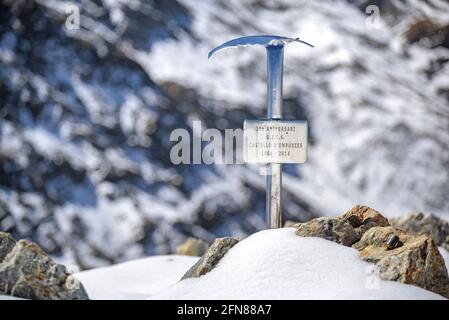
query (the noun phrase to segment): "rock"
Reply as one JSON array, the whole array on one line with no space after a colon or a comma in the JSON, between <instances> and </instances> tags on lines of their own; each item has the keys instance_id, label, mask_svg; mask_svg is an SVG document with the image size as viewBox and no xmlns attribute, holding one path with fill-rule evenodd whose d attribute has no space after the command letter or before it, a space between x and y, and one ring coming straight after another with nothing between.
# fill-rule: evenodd
<instances>
[{"instance_id":1,"label":"rock","mask_svg":"<svg viewBox=\"0 0 449 320\"><path fill-rule=\"evenodd\" d=\"M403 283L415 285L439 294L449 299L449 279L444 260L441 255L436 244L431 237L425 234L419 235L411 235L402 230L390 226L388 227L374 227L365 232L360 241L353 246L359 251L362 259L370 262L375 263L375 272L384 280L398 281ZM396 239L394 247L391 245L392 239Z\"/></svg>"},{"instance_id":2,"label":"rock","mask_svg":"<svg viewBox=\"0 0 449 320\"><path fill-rule=\"evenodd\" d=\"M346 246L350 246L359 240L360 236L348 222L342 221L338 219L326 217L320 217L322 218L317 218L305 223L295 225L297 235L305 237L318 237L326 239Z\"/></svg>"},{"instance_id":3,"label":"rock","mask_svg":"<svg viewBox=\"0 0 449 320\"><path fill-rule=\"evenodd\" d=\"M322 217L307 222L294 225L297 235L320 237L347 246L351 246L358 250L362 259L375 264L375 272L384 280L398 281L403 283L415 285L449 298L449 279L444 260L439 252L437 243L444 246L447 242L448 224L434 216L423 216L422 214L393 220L396 225L401 226L404 230L397 229L391 226L387 218L377 211L368 207L359 205L337 218ZM437 240L434 241L430 236Z\"/></svg>"},{"instance_id":4,"label":"rock","mask_svg":"<svg viewBox=\"0 0 449 320\"><path fill-rule=\"evenodd\" d=\"M181 280L189 278L199 277L205 274L213 269L219 261L234 245L238 243L238 239L230 237L216 239L207 251L197 263L190 268L182 278Z\"/></svg>"},{"instance_id":5,"label":"rock","mask_svg":"<svg viewBox=\"0 0 449 320\"><path fill-rule=\"evenodd\" d=\"M4 232L0 232L0 263L4 260L6 256L12 249L16 243L16 242L13 237L9 234Z\"/></svg>"},{"instance_id":6,"label":"rock","mask_svg":"<svg viewBox=\"0 0 449 320\"><path fill-rule=\"evenodd\" d=\"M208 243L200 239L190 237L184 242L176 248L176 254L178 255L197 256L201 256L205 254L209 247Z\"/></svg>"},{"instance_id":7,"label":"rock","mask_svg":"<svg viewBox=\"0 0 449 320\"><path fill-rule=\"evenodd\" d=\"M369 229L375 226L389 226L388 219L378 212L377 211L366 206L358 205L351 209L341 216L336 218L323 217L314 219L304 223L293 224L292 226L297 229L296 235L307 237L307 236L320 237L347 246L351 246L361 239L362 235Z\"/></svg>"},{"instance_id":8,"label":"rock","mask_svg":"<svg viewBox=\"0 0 449 320\"><path fill-rule=\"evenodd\" d=\"M357 205L338 218L343 221L348 222L360 235L360 237L368 230L373 227L377 226L381 226L385 227L390 225L390 224L387 218L377 211L369 207L361 205Z\"/></svg>"},{"instance_id":9,"label":"rock","mask_svg":"<svg viewBox=\"0 0 449 320\"><path fill-rule=\"evenodd\" d=\"M393 234L391 234L387 239L386 243L387 245L387 249L390 250L394 249L403 245L403 244L400 240L400 239L397 235Z\"/></svg>"},{"instance_id":10,"label":"rock","mask_svg":"<svg viewBox=\"0 0 449 320\"><path fill-rule=\"evenodd\" d=\"M56 263L36 244L23 240L17 242L9 235L2 233L0 235L0 252L3 257L0 262L0 293L19 297L27 299L52 300L83 300L88 299L88 295L79 281L68 273L65 266Z\"/></svg>"},{"instance_id":11,"label":"rock","mask_svg":"<svg viewBox=\"0 0 449 320\"><path fill-rule=\"evenodd\" d=\"M391 224L397 228L399 228L413 234L427 234L431 236L437 245L444 247L445 249L449 251L449 223L446 221L432 214L417 213L413 213L413 214L396 218L391 219Z\"/></svg>"}]
</instances>

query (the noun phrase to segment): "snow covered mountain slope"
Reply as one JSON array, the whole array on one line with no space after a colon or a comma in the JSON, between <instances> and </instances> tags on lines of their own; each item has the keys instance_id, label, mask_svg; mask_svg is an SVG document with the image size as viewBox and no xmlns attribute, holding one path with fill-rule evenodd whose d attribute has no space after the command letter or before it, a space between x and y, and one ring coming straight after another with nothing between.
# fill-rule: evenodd
<instances>
[{"instance_id":1,"label":"snow covered mountain slope","mask_svg":"<svg viewBox=\"0 0 449 320\"><path fill-rule=\"evenodd\" d=\"M297 35L317 46L313 50L292 46L286 48L285 97L289 103L284 107L290 119L296 116L299 108L303 108L310 122L314 144L310 149L310 161L298 169L302 179L286 179L286 188L309 202L321 212L333 214L343 211L350 203L366 203L390 215L420 209L447 212L449 208L449 106L447 98L441 93L448 89L448 73L438 69L433 77L428 74L430 66L437 60L447 59L449 52L443 45L434 50L419 45L411 46L404 42L405 22L392 26L380 21L375 27L370 25L370 20L355 8L343 2L313 1L284 1L270 8L269 1L215 1L204 7L190 1L181 1L193 15L192 34L177 39L157 43L146 60L146 68L156 81L174 81L193 88L205 96L213 97L232 105L246 105L260 115L264 113L265 83L264 50L249 48L237 52L230 50L214 57L215 61L200 60L197 55L204 56L211 47L238 35L259 33ZM423 13L435 13L446 26L449 20L430 5ZM443 8L449 9L449 3L433 1ZM413 1L417 11L426 6ZM186 54L177 56L179 50Z\"/></svg>"},{"instance_id":2,"label":"snow covered mountain slope","mask_svg":"<svg viewBox=\"0 0 449 320\"><path fill-rule=\"evenodd\" d=\"M264 177L259 175L258 168L240 165L198 165L176 166L170 162L170 132L176 128L190 128L194 119L202 120L204 128L240 128L245 118L262 118L265 114L265 59L263 49L253 48L223 52L208 62L207 51L228 39L242 35L270 33L300 37L316 45L314 49L291 46L285 50L285 114L288 119L308 119L311 130L310 162L299 167L287 166L284 178L284 214L287 219L306 220L313 216L339 214L358 203L370 205L388 215L397 215L413 210L430 210L443 215L449 213L449 66L447 1L375 1L380 6L381 20L373 20L365 14L366 1L271 1L259 0L167 1L115 0L70 2L59 0L1 1L0 7L0 229L11 232L18 238L29 237L66 262L86 268L110 264L149 254L165 254L190 235L208 240L225 235L243 236L264 228ZM67 6L74 3L79 5L81 29L71 30L66 27Z\"/></svg>"},{"instance_id":3,"label":"snow covered mountain slope","mask_svg":"<svg viewBox=\"0 0 449 320\"><path fill-rule=\"evenodd\" d=\"M76 277L81 280L91 299L121 298L126 299L142 299L147 293L147 298L154 299L288 299L355 299L359 300L378 299L442 299L441 296L415 286L381 280L372 273L372 265L360 260L356 250L319 238L299 238L294 233L294 229L287 228L275 230L267 230L256 233L236 245L229 251L212 271L198 278L187 279L180 282L181 275L189 269L188 262L194 264L195 258L176 256L152 257L105 268L77 273Z\"/></svg>"}]
</instances>

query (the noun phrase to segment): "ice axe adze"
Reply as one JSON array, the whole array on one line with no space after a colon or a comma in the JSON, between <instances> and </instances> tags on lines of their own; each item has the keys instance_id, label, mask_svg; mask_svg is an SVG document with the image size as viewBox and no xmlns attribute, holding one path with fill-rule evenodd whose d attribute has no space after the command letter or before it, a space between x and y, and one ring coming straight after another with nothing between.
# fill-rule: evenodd
<instances>
[{"instance_id":1,"label":"ice axe adze","mask_svg":"<svg viewBox=\"0 0 449 320\"><path fill-rule=\"evenodd\" d=\"M282 96L283 82L283 49L286 44L297 42L313 47L312 45L299 39L270 35L260 35L258 36L248 36L235 39L226 42L210 51L208 57L211 58L214 54L223 49L241 47L239 46L260 45L266 47L267 57L267 74L268 82L267 93L268 99L267 118L270 120L278 120L282 119L283 111L283 100ZM267 199L266 203L267 221L268 228L277 228L281 227L281 196L282 174L282 164L278 163L269 163L267 166Z\"/></svg>"}]
</instances>

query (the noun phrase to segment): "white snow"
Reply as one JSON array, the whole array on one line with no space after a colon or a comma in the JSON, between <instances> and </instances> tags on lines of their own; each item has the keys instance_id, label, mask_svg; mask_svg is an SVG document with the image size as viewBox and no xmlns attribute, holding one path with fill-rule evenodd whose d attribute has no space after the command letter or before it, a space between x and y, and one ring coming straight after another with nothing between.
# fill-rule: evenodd
<instances>
[{"instance_id":1,"label":"white snow","mask_svg":"<svg viewBox=\"0 0 449 320\"><path fill-rule=\"evenodd\" d=\"M163 289L177 282L182 276L188 268L196 262L198 258L185 256L156 256L127 262L108 267L95 269L74 274L83 284L91 299L142 299Z\"/></svg>"},{"instance_id":2,"label":"white snow","mask_svg":"<svg viewBox=\"0 0 449 320\"><path fill-rule=\"evenodd\" d=\"M240 242L230 250L212 271L199 278L178 281L183 275L198 259L182 256L157 256L129 262L110 267L77 273L76 277L82 281L89 295L93 299L252 299L430 299L441 299L441 296L417 287L400 283L380 280L373 272L373 264L364 262L359 258L356 250L319 238L302 238L295 235L292 228L261 231Z\"/></svg>"},{"instance_id":3,"label":"white snow","mask_svg":"<svg viewBox=\"0 0 449 320\"><path fill-rule=\"evenodd\" d=\"M0 295L0 300L22 300L24 299L20 298L12 296Z\"/></svg>"}]
</instances>

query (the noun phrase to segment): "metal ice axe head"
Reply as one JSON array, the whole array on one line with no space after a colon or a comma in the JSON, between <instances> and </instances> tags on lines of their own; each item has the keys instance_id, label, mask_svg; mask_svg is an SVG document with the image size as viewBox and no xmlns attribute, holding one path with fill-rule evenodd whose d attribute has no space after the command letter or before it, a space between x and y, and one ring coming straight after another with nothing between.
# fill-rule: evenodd
<instances>
[{"instance_id":1,"label":"metal ice axe head","mask_svg":"<svg viewBox=\"0 0 449 320\"><path fill-rule=\"evenodd\" d=\"M283 51L284 45L296 42L305 44L313 48L313 45L299 39L272 35L259 35L257 36L246 36L228 41L210 51L208 57L211 58L216 53L221 50L229 48L234 48L242 46L257 45L261 45L265 47L267 52L267 67L268 89L268 106L267 115L269 119L281 119L283 110L282 103L282 97L283 61Z\"/></svg>"}]
</instances>

